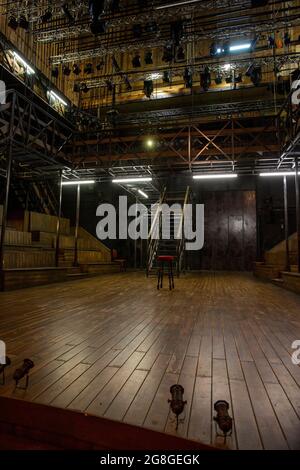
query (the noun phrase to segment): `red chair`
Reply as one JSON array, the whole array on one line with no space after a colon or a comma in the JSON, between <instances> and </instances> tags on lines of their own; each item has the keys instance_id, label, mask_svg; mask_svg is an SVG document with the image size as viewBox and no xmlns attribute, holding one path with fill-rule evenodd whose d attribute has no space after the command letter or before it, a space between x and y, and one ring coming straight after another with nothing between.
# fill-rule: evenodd
<instances>
[{"instance_id":1,"label":"red chair","mask_svg":"<svg viewBox=\"0 0 300 470\"><path fill-rule=\"evenodd\" d=\"M163 286L163 282L164 268L165 264L166 264L168 268L169 288L170 290L174 289L174 285L173 266L173 260L176 258L173 256L169 256L165 255L163 256L159 256L157 257L158 265L158 278L157 289L162 288Z\"/></svg>"}]
</instances>

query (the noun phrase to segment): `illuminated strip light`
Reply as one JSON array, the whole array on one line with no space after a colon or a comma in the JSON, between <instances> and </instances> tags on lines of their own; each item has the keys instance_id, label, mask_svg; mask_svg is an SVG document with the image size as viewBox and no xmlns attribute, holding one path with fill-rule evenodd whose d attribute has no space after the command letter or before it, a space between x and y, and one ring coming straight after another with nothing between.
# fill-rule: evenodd
<instances>
[{"instance_id":1,"label":"illuminated strip light","mask_svg":"<svg viewBox=\"0 0 300 470\"><path fill-rule=\"evenodd\" d=\"M14 57L17 61L18 62L25 68L27 73L30 74L35 74L35 70L20 56L17 52L13 51L12 53Z\"/></svg>"},{"instance_id":2,"label":"illuminated strip light","mask_svg":"<svg viewBox=\"0 0 300 470\"><path fill-rule=\"evenodd\" d=\"M251 48L251 44L249 43L244 43L246 44L233 45L229 47L229 51L232 52L243 50L249 49Z\"/></svg>"},{"instance_id":3,"label":"illuminated strip light","mask_svg":"<svg viewBox=\"0 0 300 470\"><path fill-rule=\"evenodd\" d=\"M226 173L224 174L209 174L193 175L193 179L215 179L232 178L236 178L238 175L235 173Z\"/></svg>"},{"instance_id":4,"label":"illuminated strip light","mask_svg":"<svg viewBox=\"0 0 300 470\"><path fill-rule=\"evenodd\" d=\"M259 176L264 177L281 176L295 176L296 174L296 172L292 172L291 171L287 172L264 172L259 174Z\"/></svg>"},{"instance_id":5,"label":"illuminated strip light","mask_svg":"<svg viewBox=\"0 0 300 470\"><path fill-rule=\"evenodd\" d=\"M182 1L169 4L167 4L155 7L156 10L164 9L174 7L188 4L197 3L201 0L185 0L187 1Z\"/></svg>"},{"instance_id":6,"label":"illuminated strip light","mask_svg":"<svg viewBox=\"0 0 300 470\"><path fill-rule=\"evenodd\" d=\"M71 180L67 181L64 181L60 184L64 186L69 185L77 185L94 184L95 182L95 180Z\"/></svg>"},{"instance_id":7,"label":"illuminated strip light","mask_svg":"<svg viewBox=\"0 0 300 470\"><path fill-rule=\"evenodd\" d=\"M144 198L148 199L148 195L144 192L142 190L138 189L138 193L142 195Z\"/></svg>"},{"instance_id":8,"label":"illuminated strip light","mask_svg":"<svg viewBox=\"0 0 300 470\"><path fill-rule=\"evenodd\" d=\"M50 90L49 95L54 99L58 101L65 106L68 106L68 103L65 101L57 94L52 90Z\"/></svg>"},{"instance_id":9,"label":"illuminated strip light","mask_svg":"<svg viewBox=\"0 0 300 470\"><path fill-rule=\"evenodd\" d=\"M112 182L115 183L133 183L144 182L148 182L152 181L152 178L150 177L142 177L140 178L129 178L113 179Z\"/></svg>"}]
</instances>

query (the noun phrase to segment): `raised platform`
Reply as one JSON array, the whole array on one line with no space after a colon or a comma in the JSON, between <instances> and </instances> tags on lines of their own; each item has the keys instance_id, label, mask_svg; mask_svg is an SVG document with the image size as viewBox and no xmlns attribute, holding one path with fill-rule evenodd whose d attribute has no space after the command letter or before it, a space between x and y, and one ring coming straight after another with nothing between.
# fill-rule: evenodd
<instances>
[{"instance_id":1,"label":"raised platform","mask_svg":"<svg viewBox=\"0 0 300 470\"><path fill-rule=\"evenodd\" d=\"M300 273L290 272L283 271L281 274L282 282L283 280L282 286L289 290L290 290L299 294L300 294Z\"/></svg>"},{"instance_id":2,"label":"raised platform","mask_svg":"<svg viewBox=\"0 0 300 470\"><path fill-rule=\"evenodd\" d=\"M74 411L60 409L43 405L28 403L10 398L0 397L0 450L16 450L20 449L33 450L53 449L62 450L151 450L180 450L184 451L191 450L210 450L214 448L201 443L119 422L93 416Z\"/></svg>"}]
</instances>

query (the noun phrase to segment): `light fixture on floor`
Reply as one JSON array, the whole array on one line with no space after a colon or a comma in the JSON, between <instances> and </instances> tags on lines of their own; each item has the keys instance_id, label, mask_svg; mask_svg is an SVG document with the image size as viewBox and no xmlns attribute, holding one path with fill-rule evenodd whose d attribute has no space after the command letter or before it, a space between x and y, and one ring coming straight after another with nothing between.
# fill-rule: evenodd
<instances>
[{"instance_id":1,"label":"light fixture on floor","mask_svg":"<svg viewBox=\"0 0 300 470\"><path fill-rule=\"evenodd\" d=\"M226 441L226 437L231 435L232 431L232 421L233 421L228 412L229 408L229 404L227 401L223 400L218 400L214 405L214 409L217 413L217 415L213 418L217 425L218 425L222 432L221 436L224 437L224 442ZM219 434L217 433L217 435L221 435Z\"/></svg>"},{"instance_id":2,"label":"light fixture on floor","mask_svg":"<svg viewBox=\"0 0 300 470\"><path fill-rule=\"evenodd\" d=\"M5 385L5 370L7 366L11 365L11 361L9 357L5 356L5 363L1 364L0 365L0 375L2 375L2 385Z\"/></svg>"},{"instance_id":3,"label":"light fixture on floor","mask_svg":"<svg viewBox=\"0 0 300 470\"><path fill-rule=\"evenodd\" d=\"M135 183L144 182L148 182L152 181L152 178L150 177L134 177L130 178L131 177L127 178L121 178L113 179L112 182L115 183L120 183L118 184L127 183Z\"/></svg>"},{"instance_id":4,"label":"light fixture on floor","mask_svg":"<svg viewBox=\"0 0 300 470\"><path fill-rule=\"evenodd\" d=\"M28 359L24 359L23 365L20 368L16 369L13 375L13 379L15 380L16 384L16 388L21 388L26 389L28 388L29 380L29 374L30 370L34 367L34 363L32 360ZM25 387L19 387L19 382L24 378L26 378Z\"/></svg>"},{"instance_id":5,"label":"light fixture on floor","mask_svg":"<svg viewBox=\"0 0 300 470\"><path fill-rule=\"evenodd\" d=\"M238 175L235 173L228 173L220 174L222 173L208 174L210 173L206 174L193 175L193 179L221 179L232 178L236 178Z\"/></svg>"},{"instance_id":6,"label":"light fixture on floor","mask_svg":"<svg viewBox=\"0 0 300 470\"><path fill-rule=\"evenodd\" d=\"M172 411L176 416L176 431L178 428L178 419L180 414L182 413L187 402L183 400L184 389L181 385L177 384L170 386L171 399L168 400L168 403L170 403L170 407Z\"/></svg>"}]
</instances>

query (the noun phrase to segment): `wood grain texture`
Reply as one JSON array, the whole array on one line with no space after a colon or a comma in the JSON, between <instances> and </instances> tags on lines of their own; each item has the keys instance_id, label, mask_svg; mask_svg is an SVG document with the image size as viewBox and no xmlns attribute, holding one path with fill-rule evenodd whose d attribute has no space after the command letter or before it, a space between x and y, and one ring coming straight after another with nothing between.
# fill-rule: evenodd
<instances>
[{"instance_id":1,"label":"wood grain texture","mask_svg":"<svg viewBox=\"0 0 300 470\"><path fill-rule=\"evenodd\" d=\"M292 364L291 358L293 341L300 338L300 298L296 294L258 280L245 273L217 273L188 274L177 280L174 292L164 289L157 291L155 279L146 279L142 273L121 273L18 291L0 293L0 338L6 342L12 366L8 368L6 386L0 386L0 395L80 411L185 437L221 447L224 443L216 434L213 405L216 400L225 399L229 402L234 425L232 436L227 440L226 447L234 449L300 449L300 367ZM188 401L184 412L180 417L178 430L168 403L170 385L181 383L185 389L184 398ZM20 365L25 357L31 357L35 363L28 391L15 390L12 378L14 369Z\"/></svg>"}]
</instances>

